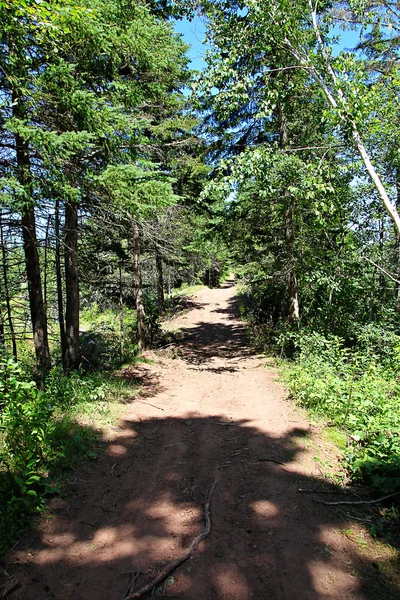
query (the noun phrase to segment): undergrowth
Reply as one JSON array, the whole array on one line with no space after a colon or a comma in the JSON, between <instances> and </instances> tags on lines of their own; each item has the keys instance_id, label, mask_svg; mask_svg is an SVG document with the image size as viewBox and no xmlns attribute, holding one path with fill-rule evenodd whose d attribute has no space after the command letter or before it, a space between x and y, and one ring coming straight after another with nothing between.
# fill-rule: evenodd
<instances>
[{"instance_id":1,"label":"undergrowth","mask_svg":"<svg viewBox=\"0 0 400 600\"><path fill-rule=\"evenodd\" d=\"M289 344L295 348L294 361L284 361L282 367L284 380L292 396L303 406L326 419L327 425L337 427L346 434L347 442L345 453L346 468L353 479L362 479L385 494L400 490L400 337L377 326L370 325L360 329L356 343L349 349L339 337L333 336L327 337L315 332L288 333L281 336L280 345Z\"/></svg>"},{"instance_id":2,"label":"undergrowth","mask_svg":"<svg viewBox=\"0 0 400 600\"><path fill-rule=\"evenodd\" d=\"M98 443L106 425L114 421L118 410L118 402L133 390L124 389L126 384L105 373L82 374L74 373L66 378L58 367L51 371L42 390L27 375L23 368L12 359L2 356L0 360L0 554L21 534L33 516L42 510L49 496L60 491L60 481L66 478L66 472L82 460L96 457Z\"/></svg>"}]
</instances>

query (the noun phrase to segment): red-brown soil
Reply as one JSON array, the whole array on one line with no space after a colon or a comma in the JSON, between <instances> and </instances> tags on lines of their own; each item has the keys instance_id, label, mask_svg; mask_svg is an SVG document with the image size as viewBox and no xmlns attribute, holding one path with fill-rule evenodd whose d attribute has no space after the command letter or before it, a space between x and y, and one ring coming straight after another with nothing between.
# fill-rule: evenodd
<instances>
[{"instance_id":1,"label":"red-brown soil","mask_svg":"<svg viewBox=\"0 0 400 600\"><path fill-rule=\"evenodd\" d=\"M163 565L177 557L203 528L203 501L217 473L218 480L211 504L211 532L190 558L174 572L165 589L156 590L153 597L200 600L306 600L396 598L396 592L388 587L386 595L378 594L370 583L371 567L359 546L341 532L348 526L332 508L314 502L312 498L337 499L338 495L301 493L297 490L335 487L324 480L314 456L320 452L321 436L287 399L273 369L265 367L265 358L255 354L248 345L245 325L235 317L235 289L229 281L221 289L204 289L195 296L193 309L168 324L172 328L181 328L183 335L178 347L151 354L155 362L136 365L124 373L142 382L142 393L134 399L108 444L103 458L79 472L68 499L53 500L47 517L40 521L35 532L23 539L7 559L8 584L10 600L122 600L133 576L140 571L137 587L150 580Z\"/></svg>"}]
</instances>

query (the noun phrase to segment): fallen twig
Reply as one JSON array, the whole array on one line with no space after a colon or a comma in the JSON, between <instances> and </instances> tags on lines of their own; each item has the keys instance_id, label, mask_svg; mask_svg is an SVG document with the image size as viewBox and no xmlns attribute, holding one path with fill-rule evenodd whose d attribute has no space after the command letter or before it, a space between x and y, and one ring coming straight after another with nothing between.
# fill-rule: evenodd
<instances>
[{"instance_id":1,"label":"fallen twig","mask_svg":"<svg viewBox=\"0 0 400 600\"><path fill-rule=\"evenodd\" d=\"M83 520L79 522L85 525L87 525L93 528L96 528L97 526L92 524L92 523L85 521L84 522Z\"/></svg>"},{"instance_id":2,"label":"fallen twig","mask_svg":"<svg viewBox=\"0 0 400 600\"><path fill-rule=\"evenodd\" d=\"M178 558L166 565L154 579L136 592L127 596L125 600L135 600L141 597L148 592L153 589L167 577L172 572L179 566L189 558L200 542L208 536L211 528L210 505L211 499L217 483L217 478L216 476L204 504L204 529L199 535L195 537L187 549Z\"/></svg>"},{"instance_id":3,"label":"fallen twig","mask_svg":"<svg viewBox=\"0 0 400 600\"><path fill-rule=\"evenodd\" d=\"M256 462L271 462L284 466L286 466L286 463L282 462L272 458L260 458L256 460L258 461Z\"/></svg>"},{"instance_id":4,"label":"fallen twig","mask_svg":"<svg viewBox=\"0 0 400 600\"><path fill-rule=\"evenodd\" d=\"M301 493L309 493L330 494L348 494L352 492L349 490L321 490L317 488L318 489L309 489L299 488L297 491Z\"/></svg>"},{"instance_id":5,"label":"fallen twig","mask_svg":"<svg viewBox=\"0 0 400 600\"><path fill-rule=\"evenodd\" d=\"M144 401L142 400L136 400L137 403L140 403L145 404L162 411L165 411L165 409L160 407Z\"/></svg>"},{"instance_id":6,"label":"fallen twig","mask_svg":"<svg viewBox=\"0 0 400 600\"><path fill-rule=\"evenodd\" d=\"M362 518L352 515L348 513L345 513L348 518L361 522L372 522L372 519L366 518Z\"/></svg>"},{"instance_id":7,"label":"fallen twig","mask_svg":"<svg viewBox=\"0 0 400 600\"><path fill-rule=\"evenodd\" d=\"M132 593L133 591L137 580L142 573L139 571L131 573L131 576L129 584L125 593L122 600L124 600L127 596L127 595Z\"/></svg>"},{"instance_id":8,"label":"fallen twig","mask_svg":"<svg viewBox=\"0 0 400 600\"><path fill-rule=\"evenodd\" d=\"M115 511L107 509L100 505L97 505L97 507L101 509L103 511L107 513L115 513Z\"/></svg>"},{"instance_id":9,"label":"fallen twig","mask_svg":"<svg viewBox=\"0 0 400 600\"><path fill-rule=\"evenodd\" d=\"M163 447L166 448L173 447L175 446L185 444L188 442L177 442L179 443L170 444Z\"/></svg>"},{"instance_id":10,"label":"fallen twig","mask_svg":"<svg viewBox=\"0 0 400 600\"><path fill-rule=\"evenodd\" d=\"M6 590L5 590L3 595L2 596L2 600L6 599L5 598L13 593L19 589L22 585L22 584L20 581L13 584L13 585Z\"/></svg>"},{"instance_id":11,"label":"fallen twig","mask_svg":"<svg viewBox=\"0 0 400 600\"><path fill-rule=\"evenodd\" d=\"M314 499L313 498L314 502L320 503L326 505L357 505L374 504L379 503L385 500L398 495L400 494L400 491L399 491L380 498L378 499L373 500L355 501L343 501L329 502L325 502L320 500Z\"/></svg>"}]
</instances>

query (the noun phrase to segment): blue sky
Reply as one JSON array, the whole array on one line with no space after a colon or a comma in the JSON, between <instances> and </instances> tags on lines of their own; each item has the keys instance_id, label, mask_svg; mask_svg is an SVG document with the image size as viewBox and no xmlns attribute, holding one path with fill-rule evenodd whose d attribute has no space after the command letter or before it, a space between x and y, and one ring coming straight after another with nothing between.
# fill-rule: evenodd
<instances>
[{"instance_id":1,"label":"blue sky","mask_svg":"<svg viewBox=\"0 0 400 600\"><path fill-rule=\"evenodd\" d=\"M203 57L207 47L202 43L205 37L205 26L203 20L197 16L191 21L184 19L175 23L175 30L183 35L184 41L191 46L189 53L192 68L200 71L205 65ZM338 47L338 51L342 49L349 49L355 46L359 40L357 31L342 31L339 27L335 27L333 33L341 37Z\"/></svg>"},{"instance_id":2,"label":"blue sky","mask_svg":"<svg viewBox=\"0 0 400 600\"><path fill-rule=\"evenodd\" d=\"M191 67L197 70L201 70L205 65L203 58L206 49L202 42L205 37L205 27L202 20L198 17L197 17L190 22L186 19L175 22L175 30L183 35L184 41L191 46L191 47L188 53L191 60Z\"/></svg>"}]
</instances>

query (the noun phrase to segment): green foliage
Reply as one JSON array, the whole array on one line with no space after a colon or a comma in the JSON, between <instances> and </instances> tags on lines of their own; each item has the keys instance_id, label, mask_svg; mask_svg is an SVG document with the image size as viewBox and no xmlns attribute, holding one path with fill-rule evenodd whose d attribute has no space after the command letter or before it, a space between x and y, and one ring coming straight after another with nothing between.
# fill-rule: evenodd
<instances>
[{"instance_id":1,"label":"green foliage","mask_svg":"<svg viewBox=\"0 0 400 600\"><path fill-rule=\"evenodd\" d=\"M3 356L0 361L0 551L4 550L9 543L18 536L32 515L42 510L47 496L60 490L54 477L63 470L69 469L81 458L94 456L93 445L98 435L94 428L79 423L80 406L89 404L91 411L103 405L110 393L110 383L102 376L83 376L77 373L65 377L60 369L53 369L49 375L44 390L39 390L35 382L29 379L17 363Z\"/></svg>"},{"instance_id":2,"label":"green foliage","mask_svg":"<svg viewBox=\"0 0 400 600\"><path fill-rule=\"evenodd\" d=\"M369 326L360 331L359 342L351 349L344 347L342 339L333 336L325 337L318 333L302 332L298 334L290 334L298 350L296 362L284 367L284 378L292 395L304 406L328 419L328 424L343 429L347 436L347 449L345 455L348 468L353 477L364 478L374 487L389 492L400 488L400 337L387 331L382 337L383 330ZM376 344L379 337L381 344Z\"/></svg>"},{"instance_id":3,"label":"green foliage","mask_svg":"<svg viewBox=\"0 0 400 600\"><path fill-rule=\"evenodd\" d=\"M107 370L118 367L125 362L133 361L137 353L136 312L124 306L122 317L117 308L100 310L97 304L93 304L82 312L82 331L80 337L80 343L84 367L86 370L99 369Z\"/></svg>"}]
</instances>

